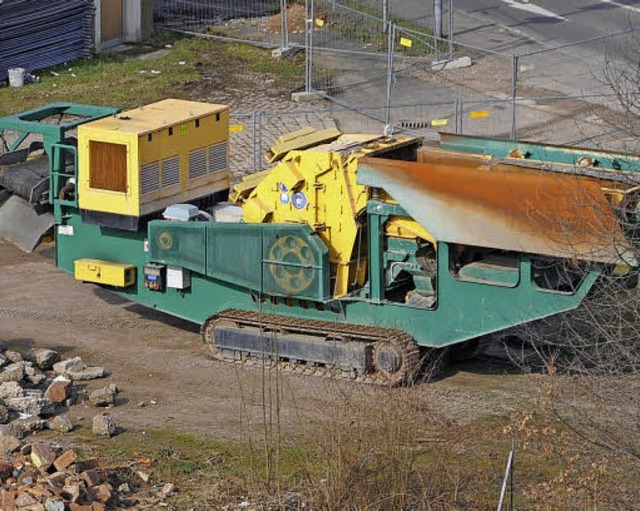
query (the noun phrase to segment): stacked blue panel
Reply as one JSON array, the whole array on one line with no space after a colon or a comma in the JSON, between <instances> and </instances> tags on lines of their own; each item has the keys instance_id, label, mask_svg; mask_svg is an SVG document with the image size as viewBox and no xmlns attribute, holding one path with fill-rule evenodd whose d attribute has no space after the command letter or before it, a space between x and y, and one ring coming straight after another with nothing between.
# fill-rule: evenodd
<instances>
[{"instance_id":1,"label":"stacked blue panel","mask_svg":"<svg viewBox=\"0 0 640 511\"><path fill-rule=\"evenodd\" d=\"M29 72L71 61L73 59L90 55L93 47L94 0L4 0L0 5L0 80L7 80L7 69L18 67L24 68Z\"/></svg>"}]
</instances>

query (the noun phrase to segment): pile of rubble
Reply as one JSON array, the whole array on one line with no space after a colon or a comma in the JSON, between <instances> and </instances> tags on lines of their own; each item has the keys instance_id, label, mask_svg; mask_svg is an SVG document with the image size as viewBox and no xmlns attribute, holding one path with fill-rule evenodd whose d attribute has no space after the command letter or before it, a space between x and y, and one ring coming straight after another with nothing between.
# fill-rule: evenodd
<instances>
[{"instance_id":1,"label":"pile of rubble","mask_svg":"<svg viewBox=\"0 0 640 511\"><path fill-rule=\"evenodd\" d=\"M58 352L48 349L28 349L21 352L6 350L0 351L0 511L98 511L116 509L154 509L175 492L172 483L152 486L146 473L137 468L142 464L151 464L151 459L135 460L119 466L104 468L94 459L80 460L75 451L41 441L29 442L25 437L36 431L47 429L65 433L74 430L74 425L65 413L70 407L85 400L95 407L110 407L115 405L118 388L113 384L88 392L80 382L106 377L105 368L88 366L79 357L61 360ZM109 414L102 412L93 417L92 428L95 435L111 437L117 433L116 425ZM140 490L150 494L141 497Z\"/></svg>"},{"instance_id":2,"label":"pile of rubble","mask_svg":"<svg viewBox=\"0 0 640 511\"><path fill-rule=\"evenodd\" d=\"M45 443L24 444L14 437L1 437L0 448L5 452L4 459L0 461L0 509L7 511L102 511L110 509L124 509L136 507L140 501L139 497L133 493L128 482L123 482L134 475L133 464L119 467L101 468L96 459L80 460L75 451L51 446ZM173 485L165 485L162 490L168 498L173 491Z\"/></svg>"},{"instance_id":3,"label":"pile of rubble","mask_svg":"<svg viewBox=\"0 0 640 511\"><path fill-rule=\"evenodd\" d=\"M105 368L87 366L80 357L60 361L59 353L49 349L29 349L22 352L7 350L0 352L0 437L9 436L23 438L35 430L49 429L61 432L70 432L74 426L64 412L75 403L88 399L94 406L105 407L114 405L118 389L113 385L95 390L89 394L73 383L105 377L106 373ZM94 418L93 423L94 432L99 435L112 436L116 433L116 426L109 415L101 413Z\"/></svg>"}]
</instances>

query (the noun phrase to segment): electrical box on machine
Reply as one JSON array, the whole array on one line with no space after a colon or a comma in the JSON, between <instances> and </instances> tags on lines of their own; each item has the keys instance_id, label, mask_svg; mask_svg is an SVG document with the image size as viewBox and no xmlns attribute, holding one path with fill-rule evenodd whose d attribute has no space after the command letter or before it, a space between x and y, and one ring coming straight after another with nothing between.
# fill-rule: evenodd
<instances>
[{"instance_id":1,"label":"electrical box on machine","mask_svg":"<svg viewBox=\"0 0 640 511\"><path fill-rule=\"evenodd\" d=\"M166 267L163 265L151 263L144 266L143 270L144 280L144 287L153 291L163 291L165 282L165 271Z\"/></svg>"},{"instance_id":2,"label":"electrical box on machine","mask_svg":"<svg viewBox=\"0 0 640 511\"><path fill-rule=\"evenodd\" d=\"M167 287L175 289L188 289L191 285L191 277L190 270L183 268L175 266L167 266Z\"/></svg>"}]
</instances>

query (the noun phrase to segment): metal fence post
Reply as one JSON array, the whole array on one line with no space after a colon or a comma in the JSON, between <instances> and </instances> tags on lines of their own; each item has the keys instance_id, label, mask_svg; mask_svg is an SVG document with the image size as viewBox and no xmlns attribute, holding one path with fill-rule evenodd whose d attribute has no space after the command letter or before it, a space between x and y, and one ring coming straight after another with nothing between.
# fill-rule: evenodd
<instances>
[{"instance_id":1,"label":"metal fence post","mask_svg":"<svg viewBox=\"0 0 640 511\"><path fill-rule=\"evenodd\" d=\"M511 447L505 471L505 475L503 481L500 494L499 502L497 507L497 511L502 511L507 487L507 483L511 474L512 469L513 465L514 452L514 442L512 438ZM511 506L513 505L511 500Z\"/></svg>"},{"instance_id":2,"label":"metal fence post","mask_svg":"<svg viewBox=\"0 0 640 511\"><path fill-rule=\"evenodd\" d=\"M450 62L453 61L454 48L454 17L453 4L453 0L449 0L448 25L448 47L449 57L448 59Z\"/></svg>"},{"instance_id":3,"label":"metal fence post","mask_svg":"<svg viewBox=\"0 0 640 511\"><path fill-rule=\"evenodd\" d=\"M511 139L515 140L517 136L517 99L518 77L518 71L519 59L518 55L513 55L512 64L512 114Z\"/></svg>"},{"instance_id":4,"label":"metal fence post","mask_svg":"<svg viewBox=\"0 0 640 511\"><path fill-rule=\"evenodd\" d=\"M263 156L262 147L262 116L263 114L260 110L257 115L257 135L256 139L257 141L256 164L257 172L263 171L263 165L262 154Z\"/></svg>"},{"instance_id":5,"label":"metal fence post","mask_svg":"<svg viewBox=\"0 0 640 511\"><path fill-rule=\"evenodd\" d=\"M305 0L305 90L308 94L312 89L312 45L311 32L313 27L312 25L313 21L311 18L311 9L310 0Z\"/></svg>"},{"instance_id":6,"label":"metal fence post","mask_svg":"<svg viewBox=\"0 0 640 511\"><path fill-rule=\"evenodd\" d=\"M253 110L252 115L252 138L253 160L252 164L253 168L253 173L258 172L258 161L259 155L258 157L257 138L257 129L258 124L257 119L257 112Z\"/></svg>"},{"instance_id":7,"label":"metal fence post","mask_svg":"<svg viewBox=\"0 0 640 511\"><path fill-rule=\"evenodd\" d=\"M289 48L289 36L288 13L288 0L281 0L280 5L281 3L281 20L282 42L282 48Z\"/></svg>"},{"instance_id":8,"label":"metal fence post","mask_svg":"<svg viewBox=\"0 0 640 511\"><path fill-rule=\"evenodd\" d=\"M395 24L390 24L388 32L388 50L387 73L386 107L385 123L390 125L391 117L391 108L393 87L394 71L395 34L396 28Z\"/></svg>"},{"instance_id":9,"label":"metal fence post","mask_svg":"<svg viewBox=\"0 0 640 511\"><path fill-rule=\"evenodd\" d=\"M434 0L434 34L437 39L441 39L443 34L443 29L442 10L443 6L442 4L442 0Z\"/></svg>"},{"instance_id":10,"label":"metal fence post","mask_svg":"<svg viewBox=\"0 0 640 511\"><path fill-rule=\"evenodd\" d=\"M386 32L388 31L389 13L389 8L388 1L390 0L383 0L382 4L383 20L383 31Z\"/></svg>"},{"instance_id":11,"label":"metal fence post","mask_svg":"<svg viewBox=\"0 0 640 511\"><path fill-rule=\"evenodd\" d=\"M510 504L509 511L513 511L514 507L514 495L515 485L514 481L515 459L515 439L516 438L512 437L511 442L511 450L513 454L511 462L510 483Z\"/></svg>"}]
</instances>

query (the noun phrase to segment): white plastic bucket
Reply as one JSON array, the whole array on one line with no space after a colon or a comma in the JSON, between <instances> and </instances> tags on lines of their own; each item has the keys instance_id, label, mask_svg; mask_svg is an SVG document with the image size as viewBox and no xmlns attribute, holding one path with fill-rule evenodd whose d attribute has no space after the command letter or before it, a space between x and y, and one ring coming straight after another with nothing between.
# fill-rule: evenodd
<instances>
[{"instance_id":1,"label":"white plastic bucket","mask_svg":"<svg viewBox=\"0 0 640 511\"><path fill-rule=\"evenodd\" d=\"M21 87L24 85L25 75L25 68L9 68L8 71L9 85L12 87Z\"/></svg>"}]
</instances>

